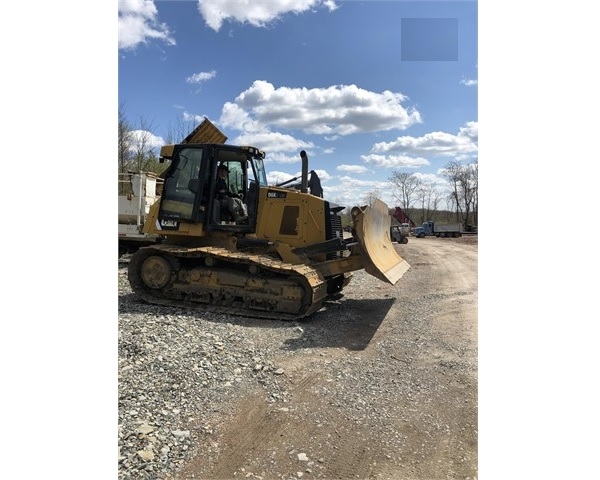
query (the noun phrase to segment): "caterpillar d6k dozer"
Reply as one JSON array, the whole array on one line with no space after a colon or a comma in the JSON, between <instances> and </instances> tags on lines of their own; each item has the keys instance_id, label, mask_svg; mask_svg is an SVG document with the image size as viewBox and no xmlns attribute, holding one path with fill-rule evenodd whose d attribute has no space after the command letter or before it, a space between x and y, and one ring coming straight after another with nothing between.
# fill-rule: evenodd
<instances>
[{"instance_id":1,"label":"caterpillar d6k dozer","mask_svg":"<svg viewBox=\"0 0 600 480\"><path fill-rule=\"evenodd\" d=\"M150 209L143 232L162 236L164 240L159 244L140 248L130 259L128 277L133 290L145 301L156 304L200 308L207 311L278 320L299 320L319 310L327 299L340 293L350 280L352 272L363 269L384 282L395 284L410 267L395 251L389 235L391 219L386 204L377 200L372 206L352 207L352 237L343 239L340 213L345 207L335 205L323 199L319 179L314 171L308 172L308 160L305 152L301 151L302 173L300 183L290 187L268 185L264 165L264 153L257 148L214 143L185 143L162 146L160 159L171 162L165 174L162 196ZM228 198L217 194L217 178L222 166L226 167L224 179L228 187Z\"/></svg>"}]
</instances>

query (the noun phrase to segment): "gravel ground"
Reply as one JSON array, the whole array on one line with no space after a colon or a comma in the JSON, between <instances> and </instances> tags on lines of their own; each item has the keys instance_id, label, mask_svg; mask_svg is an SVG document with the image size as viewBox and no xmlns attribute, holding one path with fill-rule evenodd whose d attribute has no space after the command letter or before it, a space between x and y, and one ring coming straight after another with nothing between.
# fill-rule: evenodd
<instances>
[{"instance_id":1,"label":"gravel ground","mask_svg":"<svg viewBox=\"0 0 600 480\"><path fill-rule=\"evenodd\" d=\"M387 285L359 270L342 296L303 322L279 322L213 314L144 304L132 293L126 277L127 258L119 263L119 324L118 479L259 478L341 478L472 479L477 477L477 249L476 236L459 239L414 239L396 248L412 267L395 286Z\"/></svg>"}]
</instances>

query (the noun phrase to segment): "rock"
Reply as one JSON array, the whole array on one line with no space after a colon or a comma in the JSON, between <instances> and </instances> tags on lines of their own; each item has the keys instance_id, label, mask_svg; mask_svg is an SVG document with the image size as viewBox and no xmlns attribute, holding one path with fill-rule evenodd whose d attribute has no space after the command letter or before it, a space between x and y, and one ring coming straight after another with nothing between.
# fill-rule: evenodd
<instances>
[{"instance_id":1,"label":"rock","mask_svg":"<svg viewBox=\"0 0 600 480\"><path fill-rule=\"evenodd\" d=\"M144 434L148 434L154 431L155 429L146 423L144 423L138 427L136 431L139 433Z\"/></svg>"},{"instance_id":2,"label":"rock","mask_svg":"<svg viewBox=\"0 0 600 480\"><path fill-rule=\"evenodd\" d=\"M154 460L154 454L152 451L148 450L140 450L136 452L139 457L144 461L146 462Z\"/></svg>"}]
</instances>

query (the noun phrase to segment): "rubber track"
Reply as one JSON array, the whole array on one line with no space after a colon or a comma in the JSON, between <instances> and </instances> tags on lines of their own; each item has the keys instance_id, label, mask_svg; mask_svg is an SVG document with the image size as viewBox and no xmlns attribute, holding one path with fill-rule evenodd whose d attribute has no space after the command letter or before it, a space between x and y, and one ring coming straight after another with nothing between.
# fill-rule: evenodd
<instances>
[{"instance_id":1,"label":"rubber track","mask_svg":"<svg viewBox=\"0 0 600 480\"><path fill-rule=\"evenodd\" d=\"M211 255L219 262L244 263L248 265L254 263L263 269L272 271L287 277L294 275L301 277L305 289L310 289L309 295L312 301L306 310L297 314L255 309L244 309L239 306L227 306L159 297L144 291L136 290L142 299L148 303L183 308L188 308L207 312L276 320L298 320L304 318L321 309L328 297L326 282L318 271L309 266L300 264L289 264L268 256L248 254L217 247L194 247L188 248L169 245L157 245L144 248L135 253L145 252L152 250L170 256L176 260L181 259L203 258ZM137 264L131 258L129 275L134 275L139 279L139 272L131 272L131 266Z\"/></svg>"}]
</instances>

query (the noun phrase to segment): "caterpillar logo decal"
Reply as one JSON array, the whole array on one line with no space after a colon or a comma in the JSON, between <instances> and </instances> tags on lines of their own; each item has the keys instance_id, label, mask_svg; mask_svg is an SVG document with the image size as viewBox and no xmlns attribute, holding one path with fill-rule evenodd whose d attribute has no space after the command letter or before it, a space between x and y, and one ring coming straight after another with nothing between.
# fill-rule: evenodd
<instances>
[{"instance_id":1,"label":"caterpillar logo decal","mask_svg":"<svg viewBox=\"0 0 600 480\"><path fill-rule=\"evenodd\" d=\"M179 226L179 222L178 221L163 219L161 219L156 221L156 226L158 230L178 230Z\"/></svg>"}]
</instances>

